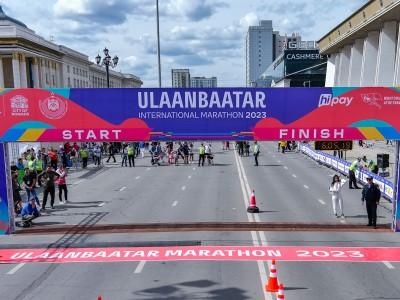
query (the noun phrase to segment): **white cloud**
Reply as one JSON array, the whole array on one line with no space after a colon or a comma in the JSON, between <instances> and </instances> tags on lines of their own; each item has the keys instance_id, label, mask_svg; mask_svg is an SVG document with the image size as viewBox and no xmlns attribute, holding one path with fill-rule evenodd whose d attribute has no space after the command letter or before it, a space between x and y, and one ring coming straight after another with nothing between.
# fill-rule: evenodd
<instances>
[{"instance_id":1,"label":"white cloud","mask_svg":"<svg viewBox=\"0 0 400 300\"><path fill-rule=\"evenodd\" d=\"M86 8L87 1L85 0L57 0L53 7L54 11L58 16L67 14L72 13L76 13L81 14L86 13L88 12Z\"/></svg>"},{"instance_id":2,"label":"white cloud","mask_svg":"<svg viewBox=\"0 0 400 300\"><path fill-rule=\"evenodd\" d=\"M122 59L122 62L127 64L128 66L133 68L134 67L137 65L138 65L139 60L138 57L134 56L129 56L127 57Z\"/></svg>"},{"instance_id":3,"label":"white cloud","mask_svg":"<svg viewBox=\"0 0 400 300\"><path fill-rule=\"evenodd\" d=\"M242 18L240 20L240 22L239 22L242 27L247 28L250 26L253 26L258 25L259 21L259 19L258 15L253 12L247 14Z\"/></svg>"}]
</instances>

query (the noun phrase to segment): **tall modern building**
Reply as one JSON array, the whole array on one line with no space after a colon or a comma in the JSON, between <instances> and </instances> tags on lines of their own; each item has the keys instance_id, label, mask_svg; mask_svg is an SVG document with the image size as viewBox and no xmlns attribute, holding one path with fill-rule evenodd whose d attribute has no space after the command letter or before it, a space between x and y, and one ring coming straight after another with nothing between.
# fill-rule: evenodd
<instances>
[{"instance_id":1,"label":"tall modern building","mask_svg":"<svg viewBox=\"0 0 400 300\"><path fill-rule=\"evenodd\" d=\"M259 22L259 26L250 26L247 33L246 40L246 86L252 86L252 82L256 81L260 76L268 67L272 63L274 59L274 48L273 33L272 20L263 20Z\"/></svg>"},{"instance_id":2,"label":"tall modern building","mask_svg":"<svg viewBox=\"0 0 400 300\"><path fill-rule=\"evenodd\" d=\"M6 15L0 7L0 88L84 88L107 87L106 74L105 68L102 68L90 61L88 56L75 50L45 39L37 34L22 22ZM110 87L140 87L143 83L140 78L134 75L117 72L110 70Z\"/></svg>"},{"instance_id":3,"label":"tall modern building","mask_svg":"<svg viewBox=\"0 0 400 300\"><path fill-rule=\"evenodd\" d=\"M174 87L185 88L190 87L190 73L189 69L173 69L171 70L172 80L172 87Z\"/></svg>"},{"instance_id":4,"label":"tall modern building","mask_svg":"<svg viewBox=\"0 0 400 300\"><path fill-rule=\"evenodd\" d=\"M191 87L194 88L213 88L217 87L217 77L205 78L207 77L191 77Z\"/></svg>"}]
</instances>

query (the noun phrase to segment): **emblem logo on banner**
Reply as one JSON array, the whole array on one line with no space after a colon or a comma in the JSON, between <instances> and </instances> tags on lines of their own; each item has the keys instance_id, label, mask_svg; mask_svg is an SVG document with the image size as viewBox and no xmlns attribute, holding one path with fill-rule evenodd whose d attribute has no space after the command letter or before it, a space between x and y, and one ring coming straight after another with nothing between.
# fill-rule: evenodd
<instances>
[{"instance_id":1,"label":"emblem logo on banner","mask_svg":"<svg viewBox=\"0 0 400 300\"><path fill-rule=\"evenodd\" d=\"M14 116L29 116L28 107L29 109L28 99L21 95L16 95L10 99L11 101L11 115Z\"/></svg>"},{"instance_id":2,"label":"emblem logo on banner","mask_svg":"<svg viewBox=\"0 0 400 300\"><path fill-rule=\"evenodd\" d=\"M39 102L39 106L41 111L43 115L50 119L58 119L64 116L68 109L68 102L55 96L52 92L50 96L44 100L40 100Z\"/></svg>"},{"instance_id":3,"label":"emblem logo on banner","mask_svg":"<svg viewBox=\"0 0 400 300\"><path fill-rule=\"evenodd\" d=\"M369 105L377 106L380 109L383 107L377 102L382 100L382 98L381 94L377 93L371 93L369 94L361 94L361 96L363 100L363 102L368 103L369 103Z\"/></svg>"}]
</instances>

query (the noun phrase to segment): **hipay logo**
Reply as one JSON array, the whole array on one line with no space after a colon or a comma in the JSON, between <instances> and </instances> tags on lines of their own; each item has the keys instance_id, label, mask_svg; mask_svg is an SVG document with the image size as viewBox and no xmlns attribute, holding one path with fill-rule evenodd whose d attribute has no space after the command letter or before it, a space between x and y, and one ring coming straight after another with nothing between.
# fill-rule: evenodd
<instances>
[{"instance_id":1,"label":"hipay logo","mask_svg":"<svg viewBox=\"0 0 400 300\"><path fill-rule=\"evenodd\" d=\"M325 106L333 106L337 104L340 104L348 106L350 105L353 99L353 97L332 97L332 95L330 94L321 94L320 96L319 103L318 107Z\"/></svg>"}]
</instances>

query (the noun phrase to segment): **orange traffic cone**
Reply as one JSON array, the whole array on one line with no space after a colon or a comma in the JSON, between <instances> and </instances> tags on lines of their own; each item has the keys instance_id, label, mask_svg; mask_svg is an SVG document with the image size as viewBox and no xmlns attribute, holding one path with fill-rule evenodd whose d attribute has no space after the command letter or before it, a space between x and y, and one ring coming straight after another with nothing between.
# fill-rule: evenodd
<instances>
[{"instance_id":1,"label":"orange traffic cone","mask_svg":"<svg viewBox=\"0 0 400 300\"><path fill-rule=\"evenodd\" d=\"M286 298L284 296L284 288L282 282L279 286L278 296L277 299L282 299Z\"/></svg>"},{"instance_id":2,"label":"orange traffic cone","mask_svg":"<svg viewBox=\"0 0 400 300\"><path fill-rule=\"evenodd\" d=\"M250 203L247 209L247 212L253 213L257 213L259 212L259 208L256 206L256 202L254 190L253 188L252 194L250 199Z\"/></svg>"},{"instance_id":3,"label":"orange traffic cone","mask_svg":"<svg viewBox=\"0 0 400 300\"><path fill-rule=\"evenodd\" d=\"M278 292L279 288L278 284L278 280L276 270L275 260L272 260L272 263L268 280L268 283L266 287L265 287L267 292Z\"/></svg>"}]
</instances>

